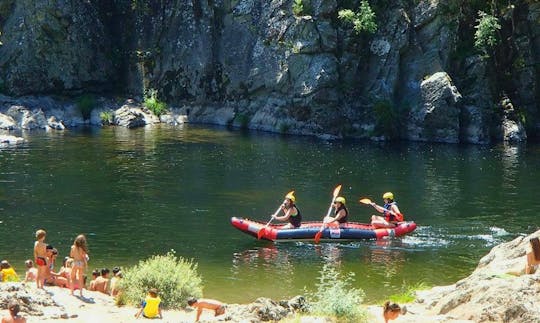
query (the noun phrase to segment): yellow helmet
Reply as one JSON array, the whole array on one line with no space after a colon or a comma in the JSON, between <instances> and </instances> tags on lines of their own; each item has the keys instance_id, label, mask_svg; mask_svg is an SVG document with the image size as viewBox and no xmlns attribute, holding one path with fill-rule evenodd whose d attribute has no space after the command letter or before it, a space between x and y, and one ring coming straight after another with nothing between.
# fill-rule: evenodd
<instances>
[{"instance_id":1,"label":"yellow helmet","mask_svg":"<svg viewBox=\"0 0 540 323\"><path fill-rule=\"evenodd\" d=\"M387 192L383 194L383 199L387 199L394 200L394 196L392 192Z\"/></svg>"},{"instance_id":2,"label":"yellow helmet","mask_svg":"<svg viewBox=\"0 0 540 323\"><path fill-rule=\"evenodd\" d=\"M295 203L295 199L296 200L293 194L287 194L285 197L285 199L289 199L290 200L294 203Z\"/></svg>"},{"instance_id":3,"label":"yellow helmet","mask_svg":"<svg viewBox=\"0 0 540 323\"><path fill-rule=\"evenodd\" d=\"M337 197L334 201L335 203L339 203L338 202L343 204L347 203L346 202L345 198L340 196L341 197Z\"/></svg>"}]
</instances>

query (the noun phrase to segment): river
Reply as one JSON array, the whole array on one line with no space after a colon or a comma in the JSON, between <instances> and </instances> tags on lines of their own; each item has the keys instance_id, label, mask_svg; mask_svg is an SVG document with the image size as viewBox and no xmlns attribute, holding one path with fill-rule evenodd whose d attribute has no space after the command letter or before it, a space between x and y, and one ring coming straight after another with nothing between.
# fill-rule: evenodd
<instances>
[{"instance_id":1,"label":"river","mask_svg":"<svg viewBox=\"0 0 540 323\"><path fill-rule=\"evenodd\" d=\"M94 268L132 265L147 257L174 249L178 255L195 261L203 278L205 295L229 303L251 302L260 295L280 299L304 293L304 288L312 290L323 264L334 263L342 273L355 273L354 287L365 290L367 302L376 302L401 291L403 287L423 283L431 286L450 284L468 275L494 245L537 230L540 207L537 198L540 179L540 148L539 144L507 145L455 145L424 143L355 141L324 141L307 137L293 137L190 125L175 128L159 126L130 130L118 127L22 133L29 142L20 148L0 150L0 258L9 260L20 275L24 275L24 259L31 258L35 231L42 227L48 232L47 239L64 257L77 233L86 233L90 249L90 271ZM273 243L255 240L230 226L230 217L238 216L267 221L287 192L293 190L305 220L320 220L327 211L333 190L339 184L343 185L341 194L345 197L353 221L368 222L373 208L358 203L359 197L368 197L380 203L382 193L392 190L406 219L416 221L419 227L412 234L394 240L312 244L305 242Z\"/></svg>"}]
</instances>

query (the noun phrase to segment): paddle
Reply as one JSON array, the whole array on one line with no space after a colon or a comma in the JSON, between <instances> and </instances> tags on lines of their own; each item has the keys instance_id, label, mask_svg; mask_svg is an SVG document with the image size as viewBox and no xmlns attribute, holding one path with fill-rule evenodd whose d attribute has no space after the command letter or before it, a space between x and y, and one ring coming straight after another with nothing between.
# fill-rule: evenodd
<instances>
[{"instance_id":1,"label":"paddle","mask_svg":"<svg viewBox=\"0 0 540 323\"><path fill-rule=\"evenodd\" d=\"M333 196L326 216L327 218L329 216L332 210L332 206L335 199L339 194L342 185L338 185L334 190L333 192ZM319 243L322 233L323 229L324 231L325 225L323 221L323 224L320 230L316 233L315 238L314 236L315 243Z\"/></svg>"},{"instance_id":2,"label":"paddle","mask_svg":"<svg viewBox=\"0 0 540 323\"><path fill-rule=\"evenodd\" d=\"M384 208L378 205L373 202L368 198L362 198L358 201L361 203L371 205L375 207L376 208L380 208L384 210L388 211L394 214L398 217L398 220L403 221L404 216L403 215L402 213L397 213L393 211L384 209Z\"/></svg>"},{"instance_id":3,"label":"paddle","mask_svg":"<svg viewBox=\"0 0 540 323\"><path fill-rule=\"evenodd\" d=\"M266 229L270 224L273 220L276 215L279 214L282 205L281 204L273 215L272 213L271 219L267 222L265 226L258 231L257 236L257 237L259 240L265 235ZM293 195L295 191L291 191L289 192L284 196Z\"/></svg>"}]
</instances>

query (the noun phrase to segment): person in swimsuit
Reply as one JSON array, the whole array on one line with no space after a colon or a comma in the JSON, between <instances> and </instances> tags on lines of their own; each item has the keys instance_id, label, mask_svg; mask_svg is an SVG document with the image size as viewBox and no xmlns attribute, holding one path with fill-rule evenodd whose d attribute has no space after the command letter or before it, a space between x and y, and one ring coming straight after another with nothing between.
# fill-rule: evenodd
<instances>
[{"instance_id":1,"label":"person in swimsuit","mask_svg":"<svg viewBox=\"0 0 540 323\"><path fill-rule=\"evenodd\" d=\"M31 259L29 259L25 261L25 265L27 269L25 276L25 280L23 281L28 282L35 281L37 278L37 268L34 267L33 262Z\"/></svg>"},{"instance_id":2,"label":"person in swimsuit","mask_svg":"<svg viewBox=\"0 0 540 323\"><path fill-rule=\"evenodd\" d=\"M190 298L187 302L189 306L193 307L197 309L197 313L196 317L195 322L199 321L203 309L208 309L214 311L214 316L218 316L225 313L225 308L224 304L219 301L211 299L200 299Z\"/></svg>"},{"instance_id":3,"label":"person in swimsuit","mask_svg":"<svg viewBox=\"0 0 540 323\"><path fill-rule=\"evenodd\" d=\"M283 226L284 229L297 228L301 226L302 218L300 212L295 203L296 200L293 194L286 195L282 205L281 204L281 209L285 214L282 216L273 216L273 218L279 221L289 221L288 225Z\"/></svg>"},{"instance_id":4,"label":"person in swimsuit","mask_svg":"<svg viewBox=\"0 0 540 323\"><path fill-rule=\"evenodd\" d=\"M525 271L526 274L533 274L537 269L539 263L540 265L540 240L538 237L534 237L529 240L529 245L527 246L526 253L526 259L527 261Z\"/></svg>"},{"instance_id":5,"label":"person in swimsuit","mask_svg":"<svg viewBox=\"0 0 540 323\"><path fill-rule=\"evenodd\" d=\"M20 306L17 300L13 299L8 304L9 315L2 317L0 321L3 323L25 323L27 322L25 317L23 317L18 314L20 310Z\"/></svg>"},{"instance_id":6,"label":"person in swimsuit","mask_svg":"<svg viewBox=\"0 0 540 323\"><path fill-rule=\"evenodd\" d=\"M75 281L77 281L80 289L80 296L83 297L84 279L84 272L87 266L88 254L88 249L86 239L84 235L81 234L76 237L72 246L71 245L70 257L73 258L73 261L69 284L70 288L70 292L72 296L75 286Z\"/></svg>"},{"instance_id":7,"label":"person in swimsuit","mask_svg":"<svg viewBox=\"0 0 540 323\"><path fill-rule=\"evenodd\" d=\"M46 245L44 241L46 236L46 231L41 229L36 231L36 240L34 246L34 257L36 265L38 270L36 280L36 284L38 289L43 289L44 282L48 274Z\"/></svg>"}]
</instances>

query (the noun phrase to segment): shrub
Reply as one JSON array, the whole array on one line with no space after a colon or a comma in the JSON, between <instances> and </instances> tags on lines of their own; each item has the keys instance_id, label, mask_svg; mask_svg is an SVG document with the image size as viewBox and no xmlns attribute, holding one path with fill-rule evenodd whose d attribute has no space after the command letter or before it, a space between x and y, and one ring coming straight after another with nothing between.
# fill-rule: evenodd
<instances>
[{"instance_id":1,"label":"shrub","mask_svg":"<svg viewBox=\"0 0 540 323\"><path fill-rule=\"evenodd\" d=\"M484 52L485 55L488 56L488 51L495 46L498 42L497 33L501 28L498 18L497 18L482 11L478 11L479 17L476 21L479 23L475 27L476 30L475 35L475 40L474 47Z\"/></svg>"},{"instance_id":2,"label":"shrub","mask_svg":"<svg viewBox=\"0 0 540 323\"><path fill-rule=\"evenodd\" d=\"M201 278L197 272L197 265L190 260L186 260L176 256L173 250L164 255L155 255L146 260L142 261L133 267L123 270L123 278L120 282L121 295L116 302L120 304L139 304L145 297L150 288L157 288L164 308L183 308L189 297L202 297L202 282Z\"/></svg>"},{"instance_id":3,"label":"shrub","mask_svg":"<svg viewBox=\"0 0 540 323\"><path fill-rule=\"evenodd\" d=\"M330 266L329 264L325 264L320 272L319 281L317 285L317 290L314 294L308 293L308 297L310 305L310 312L317 315L330 316L336 316L340 322L367 322L367 313L360 308L362 302L365 295L362 290L350 287L354 280L354 273L347 274L343 279L335 268Z\"/></svg>"},{"instance_id":4,"label":"shrub","mask_svg":"<svg viewBox=\"0 0 540 323\"><path fill-rule=\"evenodd\" d=\"M102 111L100 114L100 118L103 125L107 125L112 124L113 118L113 116L111 112L109 111Z\"/></svg>"},{"instance_id":5,"label":"shrub","mask_svg":"<svg viewBox=\"0 0 540 323\"><path fill-rule=\"evenodd\" d=\"M419 290L424 290L430 288L426 283L422 282L412 285L408 285L404 283L401 288L401 292L400 294L396 294L389 296L389 298L392 302L401 303L410 303L414 301L416 299L415 292Z\"/></svg>"},{"instance_id":6,"label":"shrub","mask_svg":"<svg viewBox=\"0 0 540 323\"><path fill-rule=\"evenodd\" d=\"M303 2L303 0L294 0L293 4L292 5L292 10L294 15L299 16L301 15L304 9Z\"/></svg>"},{"instance_id":7,"label":"shrub","mask_svg":"<svg viewBox=\"0 0 540 323\"><path fill-rule=\"evenodd\" d=\"M359 12L354 12L349 9L340 10L338 13L338 17L345 22L352 23L354 31L358 34L364 31L370 33L374 33L377 29L376 16L374 12L367 1L363 0L360 4Z\"/></svg>"},{"instance_id":8,"label":"shrub","mask_svg":"<svg viewBox=\"0 0 540 323\"><path fill-rule=\"evenodd\" d=\"M167 111L167 104L157 99L157 91L153 89L151 89L150 91L149 89L147 96L145 97L144 104L153 114L159 117L160 116Z\"/></svg>"},{"instance_id":9,"label":"shrub","mask_svg":"<svg viewBox=\"0 0 540 323\"><path fill-rule=\"evenodd\" d=\"M393 106L391 102L386 100L382 100L375 103L374 108L374 112L376 120L376 126L375 130L377 135L383 135L391 139L396 138L399 134L399 120L398 115Z\"/></svg>"},{"instance_id":10,"label":"shrub","mask_svg":"<svg viewBox=\"0 0 540 323\"><path fill-rule=\"evenodd\" d=\"M88 120L90 118L91 112L94 108L96 104L96 101L94 96L89 94L85 94L77 98L76 103L76 105L81 113L84 120Z\"/></svg>"}]
</instances>

